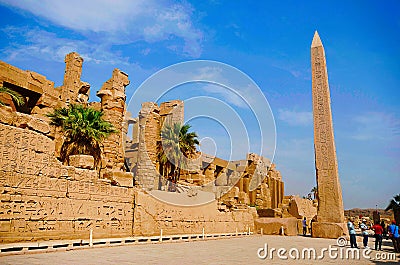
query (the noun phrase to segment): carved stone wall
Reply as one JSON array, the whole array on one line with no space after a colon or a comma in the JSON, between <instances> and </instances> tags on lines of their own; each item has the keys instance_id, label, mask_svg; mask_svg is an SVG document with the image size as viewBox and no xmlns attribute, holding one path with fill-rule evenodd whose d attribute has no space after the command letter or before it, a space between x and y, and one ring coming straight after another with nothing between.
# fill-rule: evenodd
<instances>
[{"instance_id":1,"label":"carved stone wall","mask_svg":"<svg viewBox=\"0 0 400 265\"><path fill-rule=\"evenodd\" d=\"M217 210L217 201L205 205L194 207L183 207L175 206L163 203L145 194L139 190L135 195L136 201L135 210L134 235L160 235L160 229L163 229L163 234L178 234L201 233L204 227L205 233L233 233L237 230L243 232L249 229L254 230L254 217L250 210L227 212L221 212Z\"/></svg>"},{"instance_id":2,"label":"carved stone wall","mask_svg":"<svg viewBox=\"0 0 400 265\"><path fill-rule=\"evenodd\" d=\"M28 130L0 123L0 242L12 242L30 240L88 238L90 228L94 230L94 237L132 236L132 230L134 197L133 188L112 186L108 180L98 180L98 174L95 170L80 169L63 165L54 157L54 142L39 131ZM15 113L14 120L30 119L29 115ZM0 115L1 123L6 123L5 117ZM1 107L1 111L9 108Z\"/></svg>"}]
</instances>

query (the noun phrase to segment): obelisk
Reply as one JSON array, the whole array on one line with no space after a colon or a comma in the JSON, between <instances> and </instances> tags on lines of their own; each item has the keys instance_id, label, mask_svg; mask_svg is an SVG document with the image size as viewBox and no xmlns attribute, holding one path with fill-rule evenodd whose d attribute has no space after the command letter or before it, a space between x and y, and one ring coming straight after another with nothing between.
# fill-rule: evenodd
<instances>
[{"instance_id":1,"label":"obelisk","mask_svg":"<svg viewBox=\"0 0 400 265\"><path fill-rule=\"evenodd\" d=\"M327 69L324 49L317 31L316 30L311 47L312 88L313 115L314 127L314 140L315 162L317 185L318 190L317 195L318 202L317 221L312 223L312 237L337 238L348 233L344 220L344 212L341 187L339 182L338 167L335 147L330 98Z\"/></svg>"}]
</instances>

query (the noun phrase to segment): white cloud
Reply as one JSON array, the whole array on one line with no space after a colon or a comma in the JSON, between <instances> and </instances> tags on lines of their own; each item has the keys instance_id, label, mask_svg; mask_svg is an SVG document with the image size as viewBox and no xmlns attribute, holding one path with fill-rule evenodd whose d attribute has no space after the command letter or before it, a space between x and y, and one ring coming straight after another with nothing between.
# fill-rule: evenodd
<instances>
[{"instance_id":1,"label":"white cloud","mask_svg":"<svg viewBox=\"0 0 400 265\"><path fill-rule=\"evenodd\" d=\"M379 112L368 112L361 115L356 116L352 119L356 124L357 128L355 132L352 136L353 139L362 141L375 140L381 140L385 141L396 140L396 139L400 141L400 119L389 113Z\"/></svg>"},{"instance_id":2,"label":"white cloud","mask_svg":"<svg viewBox=\"0 0 400 265\"><path fill-rule=\"evenodd\" d=\"M292 126L307 126L311 125L313 120L312 113L313 112L308 112L302 111L304 112L298 111L293 111L285 109L279 109L278 112L278 119Z\"/></svg>"},{"instance_id":3,"label":"white cloud","mask_svg":"<svg viewBox=\"0 0 400 265\"><path fill-rule=\"evenodd\" d=\"M137 41L145 41L150 43L168 40L174 37L183 40L183 44L178 45L177 51L184 55L196 58L201 55L202 49L203 32L199 29L195 27L192 21L193 9L190 5L185 3L175 4L165 1L137 0L133 1L127 0L121 0L117 1L107 0L94 1L86 0L55 1L51 0L33 1L23 0L19 1L5 0L0 0L4 4L28 12L59 25L79 32L88 38L97 38L109 44L124 44L133 43Z\"/></svg>"},{"instance_id":4,"label":"white cloud","mask_svg":"<svg viewBox=\"0 0 400 265\"><path fill-rule=\"evenodd\" d=\"M7 60L12 60L17 57L18 58L30 57L31 56L48 60L60 62L63 62L65 55L73 51L78 52L83 57L86 62L120 64L128 64L128 59L119 56L108 51L107 47L99 45L91 45L85 41L81 40L75 40L57 37L56 34L35 28L35 29L24 28L6 27L3 31L12 39L24 40L25 43L16 44L2 51L8 57Z\"/></svg>"}]
</instances>

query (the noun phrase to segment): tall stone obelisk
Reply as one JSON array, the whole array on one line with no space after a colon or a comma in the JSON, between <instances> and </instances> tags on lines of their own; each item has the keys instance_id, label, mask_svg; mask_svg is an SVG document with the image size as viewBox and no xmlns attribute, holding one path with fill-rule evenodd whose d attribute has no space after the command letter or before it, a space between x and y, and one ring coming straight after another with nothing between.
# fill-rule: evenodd
<instances>
[{"instance_id":1,"label":"tall stone obelisk","mask_svg":"<svg viewBox=\"0 0 400 265\"><path fill-rule=\"evenodd\" d=\"M318 202L317 221L312 223L312 237L337 238L343 235L347 234L347 228L344 222L344 212L341 187L339 182L338 167L335 148L331 108L327 69L324 49L317 31L316 30L311 47L312 81L313 122L314 120L314 138L315 160L316 173L318 193L317 194Z\"/></svg>"}]
</instances>

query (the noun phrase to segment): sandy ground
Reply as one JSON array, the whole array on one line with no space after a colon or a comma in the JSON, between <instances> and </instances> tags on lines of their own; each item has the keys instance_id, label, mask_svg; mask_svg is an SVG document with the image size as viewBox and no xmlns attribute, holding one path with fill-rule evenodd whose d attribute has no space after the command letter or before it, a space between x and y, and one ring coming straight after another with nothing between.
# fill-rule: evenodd
<instances>
[{"instance_id":1,"label":"sandy ground","mask_svg":"<svg viewBox=\"0 0 400 265\"><path fill-rule=\"evenodd\" d=\"M377 252L373 250L364 254L370 258L363 257L363 248L359 249L360 259L346 259L346 252L350 250L349 246L338 247L336 240L314 238L298 236L291 237L277 236L264 236L257 235L237 238L210 240L203 240L188 242L170 242L147 244L140 244L87 249L36 254L15 255L0 257L0 264L117 264L290 264L379 264L383 262L387 264L400 264L400 254L397 254L395 260L378 261L377 258L387 256L393 252L390 240L384 240L382 251ZM286 260L278 257L277 250L272 253L273 257L269 256L264 259L258 258L258 252L262 257L265 252L258 249L263 248L267 245L269 254L272 248L284 248L286 252L281 251L280 255L287 258ZM309 259L306 252L306 259L301 259L303 248L315 248L317 259ZM318 259L323 248L327 248L322 259ZM299 259L293 259L296 255L296 251L291 248L296 248L299 252ZM370 238L369 247L374 247L374 239ZM331 254L332 258L329 257L329 249L331 245ZM343 252L342 259L339 252ZM363 245L359 242L359 246Z\"/></svg>"}]
</instances>

